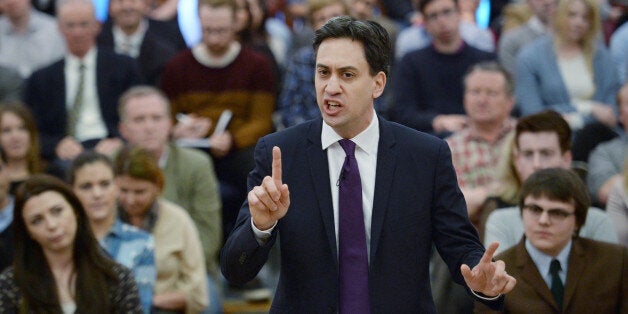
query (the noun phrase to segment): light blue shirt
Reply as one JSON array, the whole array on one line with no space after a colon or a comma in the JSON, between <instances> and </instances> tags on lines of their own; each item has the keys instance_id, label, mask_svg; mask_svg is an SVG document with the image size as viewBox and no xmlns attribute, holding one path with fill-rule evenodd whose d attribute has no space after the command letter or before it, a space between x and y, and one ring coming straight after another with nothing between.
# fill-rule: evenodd
<instances>
[{"instance_id":1,"label":"light blue shirt","mask_svg":"<svg viewBox=\"0 0 628 314\"><path fill-rule=\"evenodd\" d=\"M559 272L559 276L564 286L566 282L566 278L568 270L568 266L569 256L572 245L572 241L570 240L567 245L563 248L559 254L555 257L550 256L540 251L535 247L531 243L527 238L525 241L525 246L528 253L535 264L537 269L550 289L551 287L552 276L550 273L550 265L553 259L557 259L560 263L561 269Z\"/></svg>"},{"instance_id":2,"label":"light blue shirt","mask_svg":"<svg viewBox=\"0 0 628 314\"><path fill-rule=\"evenodd\" d=\"M108 254L117 262L131 270L133 274L138 287L141 302L145 313L150 313L152 302L153 290L155 285L157 272L154 255L154 241L152 235L133 226L124 223L117 219L110 230L101 241L101 244Z\"/></svg>"},{"instance_id":3,"label":"light blue shirt","mask_svg":"<svg viewBox=\"0 0 628 314\"><path fill-rule=\"evenodd\" d=\"M13 216L14 202L13 197L9 196L8 195L9 202L4 208L0 209L0 232L2 232L11 224L13 220Z\"/></svg>"}]
</instances>

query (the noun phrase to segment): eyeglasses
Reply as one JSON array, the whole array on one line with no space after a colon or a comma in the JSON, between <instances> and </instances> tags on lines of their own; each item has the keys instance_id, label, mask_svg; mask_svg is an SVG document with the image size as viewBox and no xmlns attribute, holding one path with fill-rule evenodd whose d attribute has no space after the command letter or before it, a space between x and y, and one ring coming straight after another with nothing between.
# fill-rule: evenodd
<instances>
[{"instance_id":1,"label":"eyeglasses","mask_svg":"<svg viewBox=\"0 0 628 314\"><path fill-rule=\"evenodd\" d=\"M546 212L548 217L551 222L557 222L555 223L562 222L570 216L576 213L571 213L561 209L548 209L546 210L539 206L534 204L523 205L523 210L525 210L534 218L538 220L541 216L543 212Z\"/></svg>"},{"instance_id":2,"label":"eyeglasses","mask_svg":"<svg viewBox=\"0 0 628 314\"><path fill-rule=\"evenodd\" d=\"M432 22L437 20L439 16L441 16L447 18L452 16L456 11L457 10L453 8L449 8L441 11L432 13L425 15L425 20L429 22Z\"/></svg>"}]
</instances>

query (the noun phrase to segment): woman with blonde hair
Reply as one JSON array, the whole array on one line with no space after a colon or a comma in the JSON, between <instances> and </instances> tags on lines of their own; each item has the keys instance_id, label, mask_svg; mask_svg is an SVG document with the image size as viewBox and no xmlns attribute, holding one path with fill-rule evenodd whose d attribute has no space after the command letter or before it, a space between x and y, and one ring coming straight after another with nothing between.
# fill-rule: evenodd
<instances>
[{"instance_id":1,"label":"woman with blonde hair","mask_svg":"<svg viewBox=\"0 0 628 314\"><path fill-rule=\"evenodd\" d=\"M600 32L600 21L597 2L593 0L560 0L557 10L553 34L542 37L523 48L517 58L515 94L520 112L524 116L539 112L545 109L551 109L561 113L568 122L573 131L577 131L590 124L601 124L609 128L617 126L615 95L620 86L617 70L614 67L611 56L601 41Z\"/></svg>"}]
</instances>

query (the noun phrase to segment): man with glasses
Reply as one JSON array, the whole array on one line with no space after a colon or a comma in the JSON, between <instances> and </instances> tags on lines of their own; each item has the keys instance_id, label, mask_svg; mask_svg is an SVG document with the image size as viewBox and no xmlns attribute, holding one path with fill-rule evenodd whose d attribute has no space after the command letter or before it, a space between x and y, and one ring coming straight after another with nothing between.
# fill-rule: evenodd
<instances>
[{"instance_id":1,"label":"man with glasses","mask_svg":"<svg viewBox=\"0 0 628 314\"><path fill-rule=\"evenodd\" d=\"M395 100L390 109L390 115L392 120L421 131L430 132L443 137L461 129L468 123L463 106L463 83L461 79L471 65L482 61L495 59L495 55L475 48L465 43L459 32L460 16L456 0L424 0L419 3L419 8L424 17L425 27L433 38L432 45L406 54L395 67L393 90L393 96Z\"/></svg>"},{"instance_id":2,"label":"man with glasses","mask_svg":"<svg viewBox=\"0 0 628 314\"><path fill-rule=\"evenodd\" d=\"M559 168L548 168L534 173L523 184L519 205L523 222L525 234L516 246L509 249L495 258L506 263L507 272L517 278L518 286L506 297L503 312L550 313L592 312L605 313L618 313L627 307L625 294L628 288L628 281L626 277L628 266L628 248L579 237L577 232L585 223L590 202L586 188L579 176L570 170ZM484 305L476 303L476 311L481 312L489 311Z\"/></svg>"},{"instance_id":3,"label":"man with glasses","mask_svg":"<svg viewBox=\"0 0 628 314\"><path fill-rule=\"evenodd\" d=\"M510 206L511 199L516 199L520 192L521 184L536 171L547 168L556 167L566 169L571 168L571 131L568 124L561 115L553 111L545 111L536 114L520 118L516 125L513 151L507 166L510 172L502 177L501 188L501 195L493 199L497 204L491 206L499 208L491 213L486 220L486 225L484 235L484 243L490 243L497 240L500 242L498 253L515 245L520 239L524 232L519 208L515 206L517 201L513 200ZM587 215L587 224L581 227L580 236L606 242L617 243L617 238L610 220L604 211L597 208L590 208ZM513 197L506 197L511 193ZM482 211L490 211L486 208Z\"/></svg>"}]
</instances>

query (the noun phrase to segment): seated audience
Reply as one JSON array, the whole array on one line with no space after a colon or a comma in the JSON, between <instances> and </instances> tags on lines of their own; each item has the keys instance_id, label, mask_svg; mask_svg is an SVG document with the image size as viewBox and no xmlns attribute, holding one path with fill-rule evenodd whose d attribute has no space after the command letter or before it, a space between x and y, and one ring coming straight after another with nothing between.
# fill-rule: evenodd
<instances>
[{"instance_id":1,"label":"seated audience","mask_svg":"<svg viewBox=\"0 0 628 314\"><path fill-rule=\"evenodd\" d=\"M46 66L64 56L65 49L61 35L55 21L54 17L37 11L32 7L31 0L2 0L0 4L0 40L0 65L16 70L22 78L27 78L33 71Z\"/></svg>"},{"instance_id":2,"label":"seated audience","mask_svg":"<svg viewBox=\"0 0 628 314\"><path fill-rule=\"evenodd\" d=\"M626 155L628 143L628 82L617 92L617 100L619 111L619 119L624 130L618 134L619 136L609 141L601 143L595 147L588 157L588 171L586 180L589 192L592 197L593 201L603 205L607 203L610 191L615 183L620 179L624 160Z\"/></svg>"},{"instance_id":3,"label":"seated audience","mask_svg":"<svg viewBox=\"0 0 628 314\"><path fill-rule=\"evenodd\" d=\"M155 242L155 256L157 275L153 298L153 311L157 313L170 313L174 312L197 313L203 311L208 304L207 293L207 278L203 253L197 230L192 220L184 209L160 197L164 184L164 177L153 154L140 148L128 146L122 149L117 156L115 163L116 183L121 192L119 198L121 209L119 214L122 221L133 225L152 234Z\"/></svg>"},{"instance_id":4,"label":"seated audience","mask_svg":"<svg viewBox=\"0 0 628 314\"><path fill-rule=\"evenodd\" d=\"M86 151L77 157L73 162L68 175L68 180L77 196L85 209L88 221L96 238L112 259L131 270L138 286L140 299L144 313L149 314L151 310L153 291L156 279L156 270L154 254L154 241L150 234L137 228L122 222L117 217L117 205L118 189L114 182L114 174L113 165L108 157L92 151Z\"/></svg>"},{"instance_id":5,"label":"seated audience","mask_svg":"<svg viewBox=\"0 0 628 314\"><path fill-rule=\"evenodd\" d=\"M464 107L469 120L468 125L459 131L454 132L451 136L446 139L452 151L452 161L457 175L458 183L465 197L467 208L471 221L477 223L480 215L480 207L499 185L498 174L495 166L501 162L503 147L508 141L513 132L516 121L510 115L514 106L513 85L509 75L496 61L488 61L473 65L463 79L464 85Z\"/></svg>"},{"instance_id":6,"label":"seated audience","mask_svg":"<svg viewBox=\"0 0 628 314\"><path fill-rule=\"evenodd\" d=\"M64 36L68 54L62 59L49 66L34 72L27 81L24 93L24 101L32 110L41 138L42 155L46 160L57 161L58 165L67 168L70 161L80 154L85 148L93 148L102 153L108 154L118 149L123 144L118 138L117 126L118 122L117 103L118 97L127 89L142 82L138 66L133 59L96 46L96 37L101 27L95 16L94 3L90 0L59 0L58 5L58 26Z\"/></svg>"},{"instance_id":7,"label":"seated audience","mask_svg":"<svg viewBox=\"0 0 628 314\"><path fill-rule=\"evenodd\" d=\"M523 226L519 209L516 207L522 183L535 172L542 169L555 167L567 169L571 167L571 131L567 123L560 114L553 111L546 111L520 118L515 129L514 142L508 160L503 164L505 169L502 179L500 195L490 199L484 204L485 219L484 238L484 243L500 242L499 252L509 248L517 243L523 233ZM580 236L613 243L617 242L612 225L607 215L599 209L590 208L587 215L587 223L580 229Z\"/></svg>"},{"instance_id":8,"label":"seated audience","mask_svg":"<svg viewBox=\"0 0 628 314\"><path fill-rule=\"evenodd\" d=\"M505 298L503 312L540 313L619 313L628 306L626 295L628 284L626 269L628 264L628 248L616 245L579 237L579 230L588 219L587 214L590 204L590 200L584 184L577 174L569 170L558 168L538 170L523 183L519 205L525 233L517 245L496 256L495 260L502 260L506 265L506 272L517 279L517 287ZM476 312L491 312L482 304L476 303Z\"/></svg>"},{"instance_id":9,"label":"seated audience","mask_svg":"<svg viewBox=\"0 0 628 314\"><path fill-rule=\"evenodd\" d=\"M615 182L609 196L606 206L606 210L610 219L613 223L620 244L621 244L628 248L628 184L627 186L628 178L628 171L623 171L621 175L621 179ZM624 169L628 169L626 165L628 162L628 157L624 163Z\"/></svg>"},{"instance_id":10,"label":"seated audience","mask_svg":"<svg viewBox=\"0 0 628 314\"><path fill-rule=\"evenodd\" d=\"M461 15L461 19L459 25L459 31L460 35L465 42L474 47L484 51L491 52L495 52L495 41L492 32L488 29L481 28L476 22L475 15L480 1L467 0L457 1ZM412 25L403 29L398 35L395 46L395 59L400 60L406 53L423 48L431 44L432 40L430 33L426 30L425 26L421 23Z\"/></svg>"},{"instance_id":11,"label":"seated audience","mask_svg":"<svg viewBox=\"0 0 628 314\"><path fill-rule=\"evenodd\" d=\"M80 201L68 186L59 179L46 175L33 175L22 184L16 194L13 220L15 237L15 253L12 267L7 268L0 276L0 312L9 313L142 313L137 286L130 271L107 257L92 233L85 211Z\"/></svg>"},{"instance_id":12,"label":"seated audience","mask_svg":"<svg viewBox=\"0 0 628 314\"><path fill-rule=\"evenodd\" d=\"M55 169L46 169L45 162L41 159L40 152L40 145L38 132L31 112L25 107L18 103L0 104L0 156L3 168L6 174L9 179L10 185L9 193L14 195L20 183L26 180L30 175L43 172L45 169L53 173Z\"/></svg>"},{"instance_id":13,"label":"seated audience","mask_svg":"<svg viewBox=\"0 0 628 314\"><path fill-rule=\"evenodd\" d=\"M390 109L390 119L420 131L432 133L441 137L445 137L467 125L468 119L464 112L463 103L463 94L464 90L461 78L473 64L483 61L496 59L494 54L480 50L469 45L463 40L459 32L460 14L455 0L425 0L420 2L419 8L425 19L425 28L433 37L432 45L419 50L408 53L395 65L395 73L393 73L393 93L394 101Z\"/></svg>"},{"instance_id":14,"label":"seated audience","mask_svg":"<svg viewBox=\"0 0 628 314\"><path fill-rule=\"evenodd\" d=\"M195 149L180 147L169 141L172 128L171 114L169 100L159 89L151 86L136 86L128 90L120 97L119 104L120 122L119 126L120 134L127 143L140 147L149 151L159 160L159 166L163 172L165 181L162 193L162 197L184 208L192 219L198 231L204 254L210 287L210 304L212 308L220 307L221 302L215 287L219 281L217 260L222 241L221 203L218 182L211 159L204 153Z\"/></svg>"},{"instance_id":15,"label":"seated audience","mask_svg":"<svg viewBox=\"0 0 628 314\"><path fill-rule=\"evenodd\" d=\"M235 18L236 6L234 0L199 0L199 15L204 35L201 43L178 54L169 61L162 76L162 89L171 101L173 117L179 114L188 114L186 118L182 118L175 126L173 134L176 139L185 138L198 140L204 143L213 159L216 173L220 183L223 208L223 234L228 234L233 227L240 206L246 197L246 179L249 171L254 168L253 157L254 145L258 139L272 131L272 114L275 108L276 93L274 80L270 62L266 57L239 43L236 39L235 27L238 23ZM220 116L229 111L233 114L225 128L217 128Z\"/></svg>"},{"instance_id":16,"label":"seated audience","mask_svg":"<svg viewBox=\"0 0 628 314\"><path fill-rule=\"evenodd\" d=\"M515 94L518 108L522 116L529 115L547 109L555 110L563 115L574 131L582 129L585 125L595 123L611 128L617 126L615 95L620 86L617 73L610 55L599 39L600 19L596 2L592 0L566 0L559 2L552 34L544 36L526 46L517 57Z\"/></svg>"},{"instance_id":17,"label":"seated audience","mask_svg":"<svg viewBox=\"0 0 628 314\"><path fill-rule=\"evenodd\" d=\"M110 0L109 5L109 19L105 22L97 40L99 46L111 49L120 54L129 56L137 60L143 76L147 83L157 86L165 64L180 48L166 38L157 25L146 17L148 10L148 2L144 0Z\"/></svg>"},{"instance_id":18,"label":"seated audience","mask_svg":"<svg viewBox=\"0 0 628 314\"><path fill-rule=\"evenodd\" d=\"M498 57L500 63L510 74L514 76L516 71L516 59L521 49L541 36L551 30L556 11L556 8L559 0L526 0L525 3L520 3L516 5L524 5L532 12L532 16L524 24L507 31L502 32L499 41Z\"/></svg>"}]
</instances>

